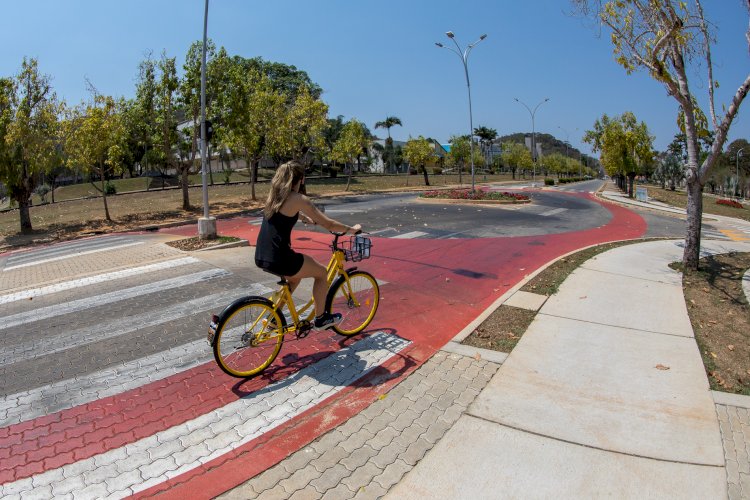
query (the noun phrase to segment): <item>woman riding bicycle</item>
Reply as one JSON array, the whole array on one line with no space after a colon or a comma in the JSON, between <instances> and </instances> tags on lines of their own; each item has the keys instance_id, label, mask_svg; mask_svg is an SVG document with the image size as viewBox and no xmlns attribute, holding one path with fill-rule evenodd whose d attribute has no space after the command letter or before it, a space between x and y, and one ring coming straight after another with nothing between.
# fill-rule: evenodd
<instances>
[{"instance_id":1,"label":"woman riding bicycle","mask_svg":"<svg viewBox=\"0 0 750 500\"><path fill-rule=\"evenodd\" d=\"M287 280L292 292L296 289L302 279L310 277L314 278L313 291L316 316L314 322L315 329L327 329L341 321L342 315L338 313L325 313L325 300L328 287L325 267L310 256L296 252L291 247L291 231L300 216L307 222L320 225L332 232L357 234L362 228L359 224L350 227L326 216L300 191L304 186L305 171L303 165L295 160L281 165L274 175L264 210L264 216L256 245L255 262L258 267L273 274L281 276Z\"/></svg>"}]
</instances>

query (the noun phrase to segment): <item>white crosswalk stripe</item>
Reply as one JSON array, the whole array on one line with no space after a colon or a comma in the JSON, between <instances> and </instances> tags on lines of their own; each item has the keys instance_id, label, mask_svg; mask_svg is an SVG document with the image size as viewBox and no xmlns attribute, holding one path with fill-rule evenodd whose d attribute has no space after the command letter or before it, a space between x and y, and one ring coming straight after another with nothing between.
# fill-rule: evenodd
<instances>
[{"instance_id":1,"label":"white crosswalk stripe","mask_svg":"<svg viewBox=\"0 0 750 500\"><path fill-rule=\"evenodd\" d=\"M209 311L224 307L233 300L244 295L264 295L272 292L270 288L258 284L248 288L217 293L182 302L157 310L109 321L104 329L101 325L90 326L73 331L61 332L55 335L50 334L41 339L34 339L19 345L0 347L0 364L7 364L30 360L42 356L58 353L66 350L79 348L88 344L102 340L114 338L143 329L149 328L198 313Z\"/></svg>"},{"instance_id":2,"label":"white crosswalk stripe","mask_svg":"<svg viewBox=\"0 0 750 500\"><path fill-rule=\"evenodd\" d=\"M405 233L392 237L395 239L410 239L419 238L428 234L428 233L423 232L419 231L414 231L406 233Z\"/></svg>"},{"instance_id":3,"label":"white crosswalk stripe","mask_svg":"<svg viewBox=\"0 0 750 500\"><path fill-rule=\"evenodd\" d=\"M126 269L79 279L72 280L4 295L0 296L0 304L4 304L20 300L28 299L99 283L164 270L181 266L201 262L197 259L192 257L185 257L132 268Z\"/></svg>"},{"instance_id":4,"label":"white crosswalk stripe","mask_svg":"<svg viewBox=\"0 0 750 500\"><path fill-rule=\"evenodd\" d=\"M52 249L30 254L21 254L9 257L3 271L9 271L30 266L47 263L100 252L114 250L144 244L140 241L135 241L119 238L106 238L99 242L95 241L87 244L82 244L60 245Z\"/></svg>"},{"instance_id":5,"label":"white crosswalk stripe","mask_svg":"<svg viewBox=\"0 0 750 500\"><path fill-rule=\"evenodd\" d=\"M36 309L32 315L26 312L0 317L0 330L18 326L65 314L77 312L130 298L159 292L229 275L231 272L221 269L212 269L184 276L168 279L148 284L108 293L94 297L81 299L66 303Z\"/></svg>"}]
</instances>

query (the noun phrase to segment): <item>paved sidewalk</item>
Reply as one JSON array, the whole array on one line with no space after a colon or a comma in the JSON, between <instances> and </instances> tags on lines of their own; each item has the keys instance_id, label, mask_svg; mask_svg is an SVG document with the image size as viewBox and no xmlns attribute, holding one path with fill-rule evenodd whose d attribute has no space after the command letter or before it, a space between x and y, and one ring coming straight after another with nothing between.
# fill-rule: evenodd
<instances>
[{"instance_id":1,"label":"paved sidewalk","mask_svg":"<svg viewBox=\"0 0 750 500\"><path fill-rule=\"evenodd\" d=\"M571 497L750 498L750 429L746 398L734 397L734 405L715 404L692 332L682 294L681 275L666 266L682 256L680 241L662 241L620 247L595 257L575 271L541 309L534 322L492 380L436 447L389 494L389 498L440 498ZM704 241L703 252L750 251L750 244Z\"/></svg>"}]
</instances>

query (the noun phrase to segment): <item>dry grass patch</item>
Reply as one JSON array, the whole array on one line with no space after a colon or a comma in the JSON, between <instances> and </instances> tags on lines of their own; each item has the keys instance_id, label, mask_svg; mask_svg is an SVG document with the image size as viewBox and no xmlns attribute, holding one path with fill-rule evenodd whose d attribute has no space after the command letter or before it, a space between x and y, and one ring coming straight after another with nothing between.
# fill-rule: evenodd
<instances>
[{"instance_id":1,"label":"dry grass patch","mask_svg":"<svg viewBox=\"0 0 750 500\"><path fill-rule=\"evenodd\" d=\"M750 208L748 204L744 204L742 209L720 204L717 204L718 197L705 194L703 196L703 212L707 214L712 214L743 219L750 222ZM683 192L667 190L652 186L647 187L649 197L653 199L676 207L685 209L687 205L687 194Z\"/></svg>"},{"instance_id":2,"label":"dry grass patch","mask_svg":"<svg viewBox=\"0 0 750 500\"><path fill-rule=\"evenodd\" d=\"M688 311L697 343L699 347L712 389L722 391L750 395L750 307L742 288L742 278L750 267L750 253L730 253L701 259L699 271L689 271L683 273L683 287ZM681 264L672 264L676 268L680 268Z\"/></svg>"}]
</instances>

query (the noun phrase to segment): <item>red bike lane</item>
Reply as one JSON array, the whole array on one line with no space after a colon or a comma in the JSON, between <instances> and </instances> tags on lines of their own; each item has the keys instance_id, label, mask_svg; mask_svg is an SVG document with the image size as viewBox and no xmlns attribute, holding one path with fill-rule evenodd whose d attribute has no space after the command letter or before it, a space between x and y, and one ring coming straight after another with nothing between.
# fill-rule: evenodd
<instances>
[{"instance_id":1,"label":"red bike lane","mask_svg":"<svg viewBox=\"0 0 750 500\"><path fill-rule=\"evenodd\" d=\"M613 216L603 227L569 233L526 237L468 239L392 239L373 237L373 257L355 265L371 272L382 282L380 309L366 333L347 339L328 332L286 342L278 359L262 376L251 380L236 380L222 373L214 363L205 364L129 391L0 429L0 456L5 464L0 470L0 484L21 480L112 451L186 423L290 378L301 370L377 332L395 335L409 342L407 347L339 392L235 449L141 492L136 496L194 497L197 492L206 497L216 496L270 467L371 404L425 362L503 294L545 263L576 249L603 242L636 238L645 234L646 224L640 216L619 206L598 201L591 195L572 195L592 199L605 206ZM301 230L294 233L294 247L325 262L330 255L328 234ZM248 223L252 218L247 217L216 221L220 235L241 237L254 244L259 227ZM194 236L197 228L193 225L163 230L167 234Z\"/></svg>"}]
</instances>

